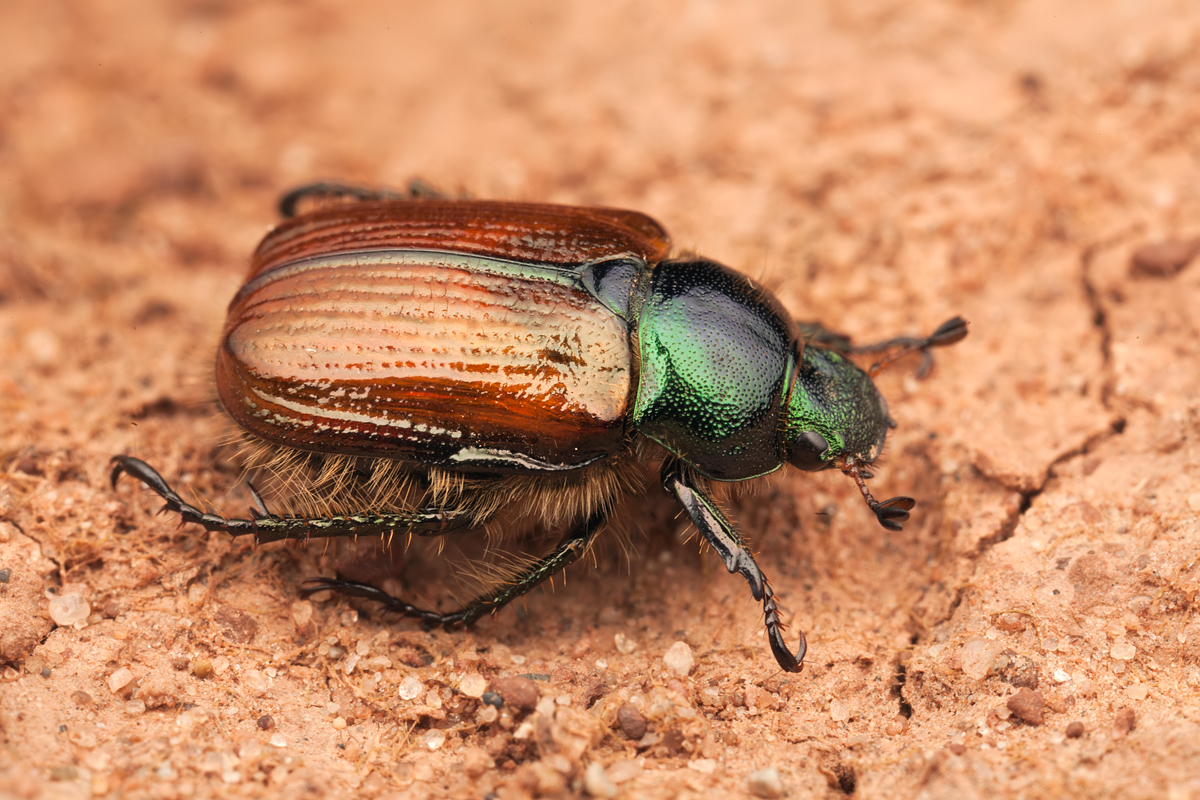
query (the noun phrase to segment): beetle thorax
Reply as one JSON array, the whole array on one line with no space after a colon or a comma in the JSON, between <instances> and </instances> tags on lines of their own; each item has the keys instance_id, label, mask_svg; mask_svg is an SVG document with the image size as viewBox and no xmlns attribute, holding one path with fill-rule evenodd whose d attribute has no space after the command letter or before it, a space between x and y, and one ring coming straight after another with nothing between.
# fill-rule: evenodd
<instances>
[{"instance_id":1,"label":"beetle thorax","mask_svg":"<svg viewBox=\"0 0 1200 800\"><path fill-rule=\"evenodd\" d=\"M743 480L777 470L783 463L779 437L783 398L790 375L796 336L795 325L777 300L749 279L717 263L700 259L666 261L657 265L638 322L640 373L631 423L636 430L669 448L704 476L719 480Z\"/></svg>"}]
</instances>

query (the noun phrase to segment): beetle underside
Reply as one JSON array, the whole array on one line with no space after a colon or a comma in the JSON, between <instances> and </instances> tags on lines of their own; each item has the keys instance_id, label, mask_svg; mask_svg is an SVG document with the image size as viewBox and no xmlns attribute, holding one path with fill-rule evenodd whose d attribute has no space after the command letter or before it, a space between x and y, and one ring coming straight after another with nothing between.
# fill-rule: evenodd
<instances>
[{"instance_id":1,"label":"beetle underside","mask_svg":"<svg viewBox=\"0 0 1200 800\"><path fill-rule=\"evenodd\" d=\"M625 450L600 463L569 472L545 474L472 474L384 459L307 452L266 443L244 434L239 448L246 480L262 481L274 504L290 516L318 518L344 513L349 509L370 509L399 514L411 514L422 508L439 508L447 517L462 521L456 527L482 528L503 509L515 509L519 521L557 529L598 513L610 514L619 497L644 490L643 453L650 444L644 439L632 438Z\"/></svg>"}]
</instances>

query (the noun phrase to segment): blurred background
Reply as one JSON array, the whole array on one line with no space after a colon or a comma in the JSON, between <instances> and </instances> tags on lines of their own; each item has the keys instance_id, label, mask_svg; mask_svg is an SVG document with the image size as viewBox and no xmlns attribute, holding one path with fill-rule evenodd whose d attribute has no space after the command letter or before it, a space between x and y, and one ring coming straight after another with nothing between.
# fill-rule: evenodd
<instances>
[{"instance_id":1,"label":"blurred background","mask_svg":"<svg viewBox=\"0 0 1200 800\"><path fill-rule=\"evenodd\" d=\"M424 796L670 796L749 791L757 796L1105 794L1200 797L1200 629L1194 619L1200 537L1200 372L1197 367L1200 216L1200 7L1184 0L933 0L422 3L6 2L0 13L0 567L15 570L0 588L0 778L22 797L54 792L184 796L236 785L246 794L307 791ZM776 676L745 587L680 538L686 528L651 489L630 560L573 569L568 585L457 638L354 614L343 602L297 607L295 582L325 565L319 552L265 548L179 530L142 491L107 487L107 457L132 452L223 508L245 505L209 389L212 347L255 244L276 220L275 201L286 188L320 178L399 188L415 176L453 194L637 208L664 223L679 248L703 253L764 281L793 313L865 340L926 331L960 313L973 327L924 382L903 366L879 379L899 424L874 483L877 495L912 494L920 503L903 535L883 532L842 476L781 475L732 504L794 626L809 633L810 665L801 676ZM524 674L552 704L510 722L539 720L536 737L484 721L463 677ZM88 599L83 628L53 623L46 590ZM696 656L692 669L671 673L662 656L678 639ZM616 712L632 705L650 722L633 737ZM361 649L383 659L369 672L338 659ZM423 686L417 700L396 695L406 677ZM197 660L225 666L211 678L196 677Z\"/></svg>"}]
</instances>

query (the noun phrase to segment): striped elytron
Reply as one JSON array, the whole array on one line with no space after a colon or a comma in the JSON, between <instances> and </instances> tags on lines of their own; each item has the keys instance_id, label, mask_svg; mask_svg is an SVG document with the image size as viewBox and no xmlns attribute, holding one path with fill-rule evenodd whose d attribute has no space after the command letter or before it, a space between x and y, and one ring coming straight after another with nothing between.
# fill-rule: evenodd
<instances>
[{"instance_id":1,"label":"striped elytron","mask_svg":"<svg viewBox=\"0 0 1200 800\"><path fill-rule=\"evenodd\" d=\"M420 609L371 585L335 579L309 581L306 592L328 589L370 599L431 626L462 626L498 609L580 558L604 527L617 496L631 485L630 468L656 451L663 457L661 480L730 571L742 574L763 606L770 647L783 670L799 671L806 648L802 633L795 655L786 646L774 594L741 536L711 495L710 481L745 481L791 464L803 470L838 469L853 477L882 526L897 531L915 502L905 496L877 502L866 489L867 467L879 456L892 420L869 375L847 357L857 353L882 354L871 373L902 354L954 343L966 335L966 323L955 317L927 338L900 338L861 348L816 325L797 325L770 293L735 271L701 257L671 257L669 236L657 222L639 213L610 209L408 196L319 183L288 194L280 204L286 220L260 243L247 281L232 301L217 357L216 380L221 403L246 434L251 468L264 468L291 484L308 475L303 513L271 514L255 492L257 510L252 519L226 519L184 503L151 466L130 456L115 456L112 479L128 472L159 494L185 521L263 541L400 533L430 536L481 526L503 508L516 506L568 531L551 553L449 614ZM295 213L302 202L319 206L308 213Z\"/></svg>"}]
</instances>

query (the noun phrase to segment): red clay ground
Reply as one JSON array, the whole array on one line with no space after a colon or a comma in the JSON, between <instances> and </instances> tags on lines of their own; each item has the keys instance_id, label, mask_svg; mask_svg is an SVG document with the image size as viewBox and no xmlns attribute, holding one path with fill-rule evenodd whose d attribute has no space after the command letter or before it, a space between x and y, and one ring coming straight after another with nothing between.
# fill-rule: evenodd
<instances>
[{"instance_id":1,"label":"red clay ground","mask_svg":"<svg viewBox=\"0 0 1200 800\"><path fill-rule=\"evenodd\" d=\"M658 3L254 4L208 2L6 3L0 36L0 680L0 797L578 796L693 797L778 790L747 776L774 767L789 797L1200 797L1200 360L1200 264L1186 265L1200 226L1200 8L1184 0L999 2ZM658 217L682 245L761 277L799 318L816 318L863 339L926 330L960 312L972 330L923 383L902 367L879 379L899 424L874 484L879 495L912 494L920 503L902 534L881 530L844 477L786 474L731 502L793 624L809 633L809 666L797 677L776 672L745 585L695 546L668 500L654 489L628 503L633 555L611 546L590 566L467 634L425 633L341 600L298 603L298 581L333 569L322 548L254 547L157 517L148 491L107 486L108 456L132 452L231 514L248 505L207 386L212 347L228 301L283 189L318 177L399 186L412 175L478 196L629 206ZM447 603L454 583L436 552L416 549L397 561L398 585L421 603ZM477 699L486 682L525 673L537 677L495 714ZM81 623L56 628L49 611L73 596L89 604ZM695 661L686 677L670 673L663 656L680 640Z\"/></svg>"}]
</instances>

